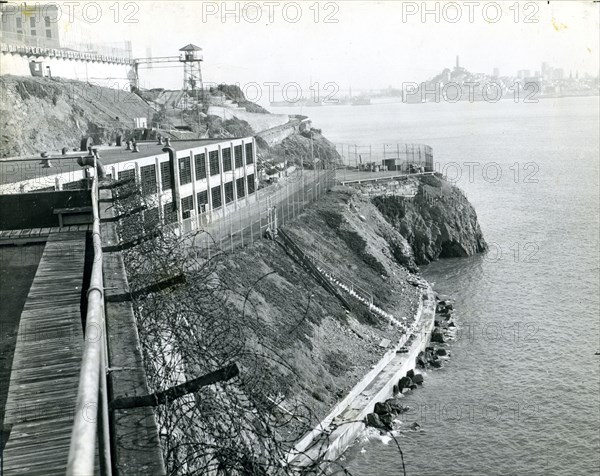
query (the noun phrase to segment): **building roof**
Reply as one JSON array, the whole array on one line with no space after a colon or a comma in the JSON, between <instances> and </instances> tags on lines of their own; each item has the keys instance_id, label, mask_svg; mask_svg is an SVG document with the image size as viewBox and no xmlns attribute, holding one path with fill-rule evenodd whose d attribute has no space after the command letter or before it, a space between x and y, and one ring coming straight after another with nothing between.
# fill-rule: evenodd
<instances>
[{"instance_id":1,"label":"building roof","mask_svg":"<svg viewBox=\"0 0 600 476\"><path fill-rule=\"evenodd\" d=\"M199 47L190 43L190 44L187 45L179 49L179 51L202 51L202 48Z\"/></svg>"},{"instance_id":2,"label":"building roof","mask_svg":"<svg viewBox=\"0 0 600 476\"><path fill-rule=\"evenodd\" d=\"M41 157L29 157L11 160L0 159L0 185L15 183L36 178L43 178L74 170L82 170L77 163L77 157L87 154L83 152L73 152L66 156L49 154L49 159L52 166L48 168L43 166ZM124 145L119 147L115 146L99 147L99 153L100 159L105 166L117 163L165 154L162 149L167 146L157 144L156 141L137 142L139 152L128 151ZM217 139L173 140L170 145L177 151L221 143L226 143L241 138Z\"/></svg>"}]
</instances>

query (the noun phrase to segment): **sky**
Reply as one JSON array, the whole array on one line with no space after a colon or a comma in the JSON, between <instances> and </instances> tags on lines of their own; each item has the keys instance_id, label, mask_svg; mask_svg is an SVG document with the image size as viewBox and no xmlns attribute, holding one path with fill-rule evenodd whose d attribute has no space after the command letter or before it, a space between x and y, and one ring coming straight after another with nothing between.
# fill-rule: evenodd
<instances>
[{"instance_id":1,"label":"sky","mask_svg":"<svg viewBox=\"0 0 600 476\"><path fill-rule=\"evenodd\" d=\"M86 1L71 7L78 21L90 20L100 10L101 16L96 22L87 21L89 34L100 42L112 42L130 38L135 57L178 55L179 48L191 42L203 49L202 71L204 82L250 84L257 83L266 92L271 87L279 88L293 82L305 88L317 82L323 88L326 83L332 83L341 89L365 90L400 86L407 81L422 81L454 65L456 56L460 55L460 64L471 71L491 74L496 66L502 75L515 75L519 69L540 70L542 61L569 71L597 75L599 70L600 4L589 1L532 2L528 1L402 2L349 1L249 2L156 1L116 2L97 2L101 7L88 7ZM180 65L174 68L141 72L142 86L176 88L182 85L183 75ZM275 81L280 86L268 86Z\"/></svg>"}]
</instances>

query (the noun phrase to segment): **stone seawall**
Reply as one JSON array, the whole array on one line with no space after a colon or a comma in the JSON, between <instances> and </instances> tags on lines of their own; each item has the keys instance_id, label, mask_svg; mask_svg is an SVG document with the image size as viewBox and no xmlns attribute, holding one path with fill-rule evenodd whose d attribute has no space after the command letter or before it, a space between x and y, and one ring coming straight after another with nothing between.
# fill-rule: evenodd
<instances>
[{"instance_id":1,"label":"stone seawall","mask_svg":"<svg viewBox=\"0 0 600 476\"><path fill-rule=\"evenodd\" d=\"M308 118L302 119L297 119L292 116L287 123L265 130L264 130L256 135L262 138L270 147L280 142L294 134L310 129L310 121Z\"/></svg>"},{"instance_id":2,"label":"stone seawall","mask_svg":"<svg viewBox=\"0 0 600 476\"><path fill-rule=\"evenodd\" d=\"M428 345L434 325L436 302L433 290L429 286L426 291L427 299L423 300L410 332L402 338L393 349L384 355L377 365L366 375L316 428L300 440L288 457L288 461L296 465L307 464L320 458L326 461L333 461L340 457L364 428L366 416L374 411L375 404L393 396L395 386L399 379L415 368L417 357Z\"/></svg>"}]
</instances>

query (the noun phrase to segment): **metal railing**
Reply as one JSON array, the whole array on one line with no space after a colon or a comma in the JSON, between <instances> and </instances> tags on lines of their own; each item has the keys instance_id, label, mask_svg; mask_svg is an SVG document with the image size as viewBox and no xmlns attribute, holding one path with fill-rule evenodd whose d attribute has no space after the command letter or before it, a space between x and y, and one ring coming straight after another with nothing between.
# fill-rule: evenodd
<instances>
[{"instance_id":1,"label":"metal railing","mask_svg":"<svg viewBox=\"0 0 600 476\"><path fill-rule=\"evenodd\" d=\"M47 49L66 50L105 56L116 57L132 60L131 42L106 43L78 42L55 38L50 38L20 33L2 31L0 39L2 43L10 44L18 46L23 46Z\"/></svg>"},{"instance_id":2,"label":"metal railing","mask_svg":"<svg viewBox=\"0 0 600 476\"><path fill-rule=\"evenodd\" d=\"M431 147L425 144L402 143L386 144L363 145L351 144L343 144L337 143L336 149L342 158L344 164L359 171L382 171L384 166L388 171L408 171L411 165L417 165L422 167L427 170L433 170L433 151Z\"/></svg>"},{"instance_id":3,"label":"metal railing","mask_svg":"<svg viewBox=\"0 0 600 476\"><path fill-rule=\"evenodd\" d=\"M102 269L103 263L98 201L98 182L97 173L94 173L92 192L93 229L92 233L94 257L89 288L87 292L87 309L84 346L73 427L66 474L70 476L90 475L95 473L96 439L100 446L100 466L105 476L110 476L112 471L109 424L107 383L106 378L108 361L104 306L104 293ZM102 433L98 434L98 422ZM96 160L94 160L94 170L96 170Z\"/></svg>"}]
</instances>

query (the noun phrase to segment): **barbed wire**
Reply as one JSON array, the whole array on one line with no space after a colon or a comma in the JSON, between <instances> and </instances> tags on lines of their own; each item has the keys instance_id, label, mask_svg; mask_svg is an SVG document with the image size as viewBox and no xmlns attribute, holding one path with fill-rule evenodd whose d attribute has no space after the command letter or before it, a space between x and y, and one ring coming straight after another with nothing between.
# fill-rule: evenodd
<instances>
[{"instance_id":1,"label":"barbed wire","mask_svg":"<svg viewBox=\"0 0 600 476\"><path fill-rule=\"evenodd\" d=\"M157 392L232 364L239 366L239 375L154 407L167 474L171 476L188 474L225 475L293 475L351 474L341 463L325 460L326 451L309 452L311 447L289 463L288 457L296 442L320 421L311 408L301 402L292 392L293 383L301 384L302 378L278 348L272 332L261 319L252 294L274 271L264 273L243 291L232 289L220 275L229 258L212 240L213 250L207 250L203 229L180 236L173 227L161 226L155 197L144 194L138 184L129 182L114 189L116 213L121 217L117 225L130 287L130 297L135 314L146 374L150 392ZM312 292L309 292L302 310L285 335L293 335L304 322L308 321ZM323 449L329 445L329 435L325 433L318 443ZM134 241L136 246L124 246ZM203 246L198 246L200 236ZM169 285L157 286L161 282Z\"/></svg>"}]
</instances>

